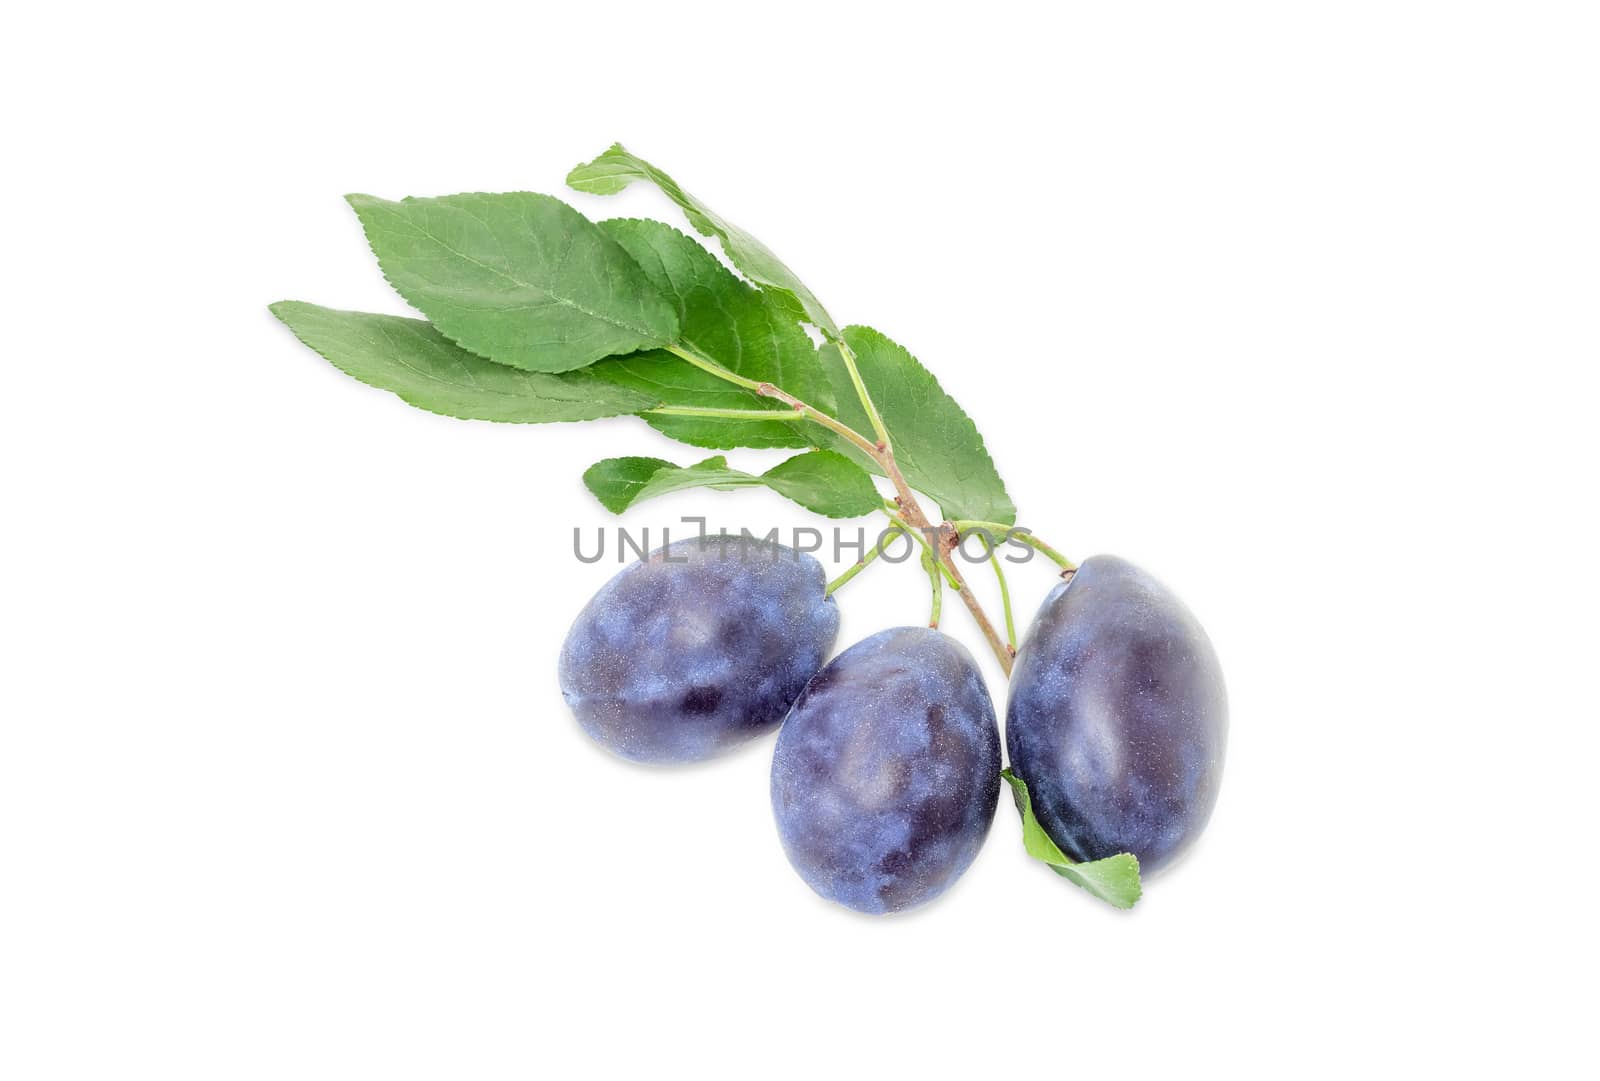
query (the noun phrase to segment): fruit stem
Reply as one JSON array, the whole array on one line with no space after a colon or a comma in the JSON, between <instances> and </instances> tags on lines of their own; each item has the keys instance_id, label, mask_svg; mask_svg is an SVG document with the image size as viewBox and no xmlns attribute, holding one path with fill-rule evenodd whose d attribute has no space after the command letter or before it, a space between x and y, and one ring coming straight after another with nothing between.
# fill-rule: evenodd
<instances>
[{"instance_id":1,"label":"fruit stem","mask_svg":"<svg viewBox=\"0 0 1600 1081\"><path fill-rule=\"evenodd\" d=\"M831 595L863 570L883 553L883 539L880 535L878 542L858 561L832 581L825 586L825 597ZM906 527L894 526L893 531L898 534L907 532Z\"/></svg>"},{"instance_id":2,"label":"fruit stem","mask_svg":"<svg viewBox=\"0 0 1600 1081\"><path fill-rule=\"evenodd\" d=\"M1013 664L1013 656L1007 645L1001 638L982 606L966 583L952 556L953 547L946 542L944 534L948 528L953 540L959 540L947 522L935 528L922 510L894 459L892 452L886 449L878 459L898 493L896 503L903 519L923 536L933 533L939 534L939 555L942 565L948 569L953 586L978 625L1008 680Z\"/></svg>"},{"instance_id":3,"label":"fruit stem","mask_svg":"<svg viewBox=\"0 0 1600 1081\"><path fill-rule=\"evenodd\" d=\"M949 571L937 558L932 545L925 535L909 526L896 512L894 503L885 503L885 512L896 531L908 535L921 545L926 555L932 557L953 590L961 588Z\"/></svg>"},{"instance_id":4,"label":"fruit stem","mask_svg":"<svg viewBox=\"0 0 1600 1081\"><path fill-rule=\"evenodd\" d=\"M995 547L991 545L989 549L989 558L997 580L1001 595L1007 634L1008 651L1015 657L1017 649L1017 642L1012 605L1006 578L997 555Z\"/></svg>"},{"instance_id":5,"label":"fruit stem","mask_svg":"<svg viewBox=\"0 0 1600 1081\"><path fill-rule=\"evenodd\" d=\"M943 580L938 560L925 550L922 559L923 565L929 576L932 594L929 627L933 629L938 629L941 616Z\"/></svg>"},{"instance_id":6,"label":"fruit stem","mask_svg":"<svg viewBox=\"0 0 1600 1081\"><path fill-rule=\"evenodd\" d=\"M1076 571L1079 565L1028 531L1001 523L977 520L957 520L950 523L960 536L978 529L989 535L984 538L993 552L993 538L997 536L1006 539L1019 541L1037 550L1068 572Z\"/></svg>"}]
</instances>

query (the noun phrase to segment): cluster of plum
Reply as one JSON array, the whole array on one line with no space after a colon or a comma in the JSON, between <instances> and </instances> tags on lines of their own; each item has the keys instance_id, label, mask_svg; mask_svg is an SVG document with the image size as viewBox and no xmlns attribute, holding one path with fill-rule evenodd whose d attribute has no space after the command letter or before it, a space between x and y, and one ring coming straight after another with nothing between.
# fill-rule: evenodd
<instances>
[{"instance_id":1,"label":"cluster of plum","mask_svg":"<svg viewBox=\"0 0 1600 1081\"><path fill-rule=\"evenodd\" d=\"M281 301L271 309L304 343L351 376L438 415L511 423L559 423L636 415L666 436L703 449L792 448L800 452L758 476L732 467L721 454L684 467L656 457L610 457L587 468L583 482L614 514L650 497L691 488L766 487L815 513L844 520L885 512L897 531L920 543L932 594L929 626L883 630L829 660L840 619L832 593L883 551L879 548L829 584L812 556L743 533L669 543L616 575L580 614L561 651L561 690L587 734L619 756L651 764L701 760L780 725L770 783L778 830L792 864L820 895L873 914L904 909L938 896L971 865L991 825L1003 780L1017 799L1026 851L1107 903L1128 908L1140 897L1140 875L1171 862L1202 830L1217 796L1227 725L1222 677L1205 633L1172 594L1137 567L1104 555L1076 565L1029 533L1025 541L1064 570L1019 648L1004 573L985 536L1007 615L1004 642L959 572L950 545L996 527L1014 541L1016 509L972 419L909 350L870 326L840 326L812 291L762 243L713 212L658 167L616 144L567 175L573 190L605 197L642 181L667 196L731 263L667 224L640 219L591 220L558 198L525 191L389 201L359 194L347 197L388 280L426 321ZM1005 726L1010 769L1004 769L994 704L969 652L937 630L944 579L962 599L1012 681ZM934 527L916 493L948 518ZM873 475L894 485L891 502Z\"/></svg>"},{"instance_id":2,"label":"cluster of plum","mask_svg":"<svg viewBox=\"0 0 1600 1081\"><path fill-rule=\"evenodd\" d=\"M675 542L622 570L585 606L568 635L559 661L561 690L585 732L610 751L634 761L672 764L703 759L781 725L772 764L771 799L783 847L799 875L820 895L858 911L881 914L920 905L945 891L975 859L993 820L1001 784L1001 739L991 698L970 653L958 642L927 626L884 629L828 661L840 615L815 558L767 540L725 534ZM1081 862L1132 852L1147 874L1174 860L1203 829L1217 797L1227 726L1225 693L1218 664L1205 632L1174 595L1147 574L1117 557L1096 556L1047 596L1016 656L1006 717L1006 745L1012 771L1026 783L1035 818L1063 853Z\"/></svg>"}]
</instances>

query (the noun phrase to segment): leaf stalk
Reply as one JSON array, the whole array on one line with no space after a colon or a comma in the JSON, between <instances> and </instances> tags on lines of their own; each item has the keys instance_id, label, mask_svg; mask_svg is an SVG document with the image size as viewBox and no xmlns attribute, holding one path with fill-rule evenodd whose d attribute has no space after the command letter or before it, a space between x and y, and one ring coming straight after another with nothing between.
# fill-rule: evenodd
<instances>
[{"instance_id":1,"label":"leaf stalk","mask_svg":"<svg viewBox=\"0 0 1600 1081\"><path fill-rule=\"evenodd\" d=\"M806 420L806 416L798 410L736 409L707 407L659 406L645 411L646 415L717 418L722 419L764 421L768 420L784 422Z\"/></svg>"},{"instance_id":2,"label":"leaf stalk","mask_svg":"<svg viewBox=\"0 0 1600 1081\"><path fill-rule=\"evenodd\" d=\"M888 431L860 373L856 356L851 348L841 336L833 340L841 355L842 359L859 399L867 414L880 448L887 453L892 449Z\"/></svg>"}]
</instances>

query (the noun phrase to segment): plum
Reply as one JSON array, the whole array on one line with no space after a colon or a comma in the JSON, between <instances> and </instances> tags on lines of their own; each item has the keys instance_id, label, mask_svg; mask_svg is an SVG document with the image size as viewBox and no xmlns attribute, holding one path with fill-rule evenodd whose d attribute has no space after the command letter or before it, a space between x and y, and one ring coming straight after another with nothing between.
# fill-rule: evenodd
<instances>
[{"instance_id":1,"label":"plum","mask_svg":"<svg viewBox=\"0 0 1600 1081\"><path fill-rule=\"evenodd\" d=\"M810 681L784 721L775 750L770 791L779 833L789 859L802 878L822 896L856 910L874 914L902 910L931 900L949 887L975 859L992 822L999 793L1000 741L993 704L973 659L963 646L932 628L901 628L883 631L848 648Z\"/></svg>"},{"instance_id":2,"label":"plum","mask_svg":"<svg viewBox=\"0 0 1600 1081\"><path fill-rule=\"evenodd\" d=\"M1131 851L1147 874L1169 864L1195 840L1208 820L1218 796L1227 736L1227 701L1220 666L1204 630L1173 593L1148 574L1119 557L1101 555L1086 560L1069 582L1057 586L1046 598L1016 657L1007 709L1006 739L1011 769L1026 782L1039 823L1067 856L1086 861Z\"/></svg>"},{"instance_id":3,"label":"plum","mask_svg":"<svg viewBox=\"0 0 1600 1081\"><path fill-rule=\"evenodd\" d=\"M831 650L840 619L836 603L826 595L824 570L812 556L759 538L711 535L672 543L621 571L582 610L568 634L560 656L559 680L563 695L586 734L617 755L639 762L672 763L704 759L775 727Z\"/></svg>"}]
</instances>

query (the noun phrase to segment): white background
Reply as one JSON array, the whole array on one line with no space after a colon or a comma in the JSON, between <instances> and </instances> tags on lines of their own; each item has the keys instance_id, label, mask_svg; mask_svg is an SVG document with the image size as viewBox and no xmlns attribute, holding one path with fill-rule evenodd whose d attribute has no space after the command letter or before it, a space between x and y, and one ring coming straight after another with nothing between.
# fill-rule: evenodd
<instances>
[{"instance_id":1,"label":"white background","mask_svg":"<svg viewBox=\"0 0 1600 1081\"><path fill-rule=\"evenodd\" d=\"M3 742L0 746L0 1073L9 1078L502 1078L544 1076L892 1076L1579 1072L1594 1011L1597 288L1600 284L1597 34L1591 5L1519 3L1013 5L618 4L90 6L10 14L0 73L7 105L3 442ZM1204 620L1223 658L1234 706L1226 783L1207 837L1127 915L1105 908L1025 858L1008 804L970 873L939 902L903 918L861 918L815 898L785 864L766 805L770 740L703 767L658 771L618 763L586 741L562 706L553 673L565 626L611 571L572 560L571 531L610 522L578 482L586 464L617 452L695 459L632 420L542 428L449 422L350 381L294 341L265 311L276 298L399 312L340 196L560 189L566 170L619 138L779 251L843 321L869 322L912 348L977 420L1028 524L1074 555L1119 552L1165 578ZM924 579L910 566L876 568L846 589L841 644L923 616ZM704 493L640 508L625 521L658 529L684 512L761 526L810 522L774 497ZM610 201L571 195L585 213L680 217L642 189ZM1038 564L1011 575L1025 615L1052 581ZM957 605L946 628L982 645Z\"/></svg>"}]
</instances>

